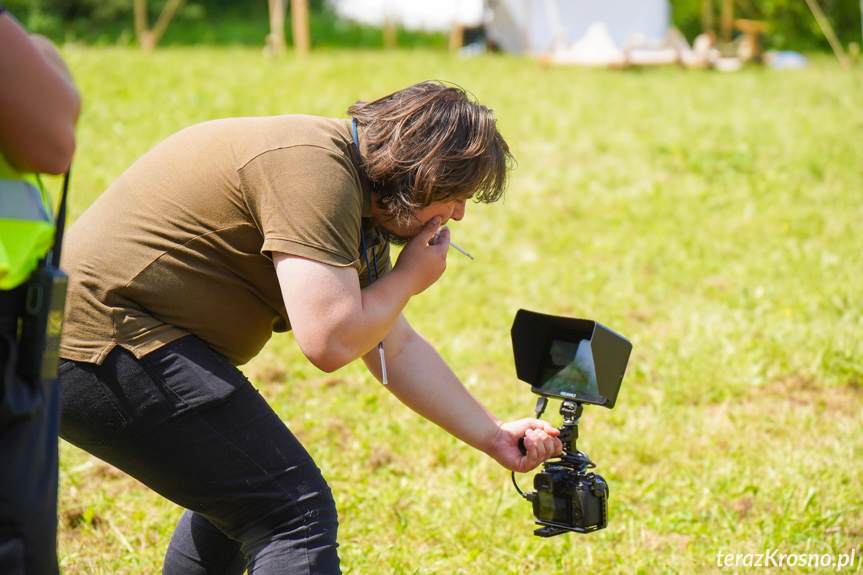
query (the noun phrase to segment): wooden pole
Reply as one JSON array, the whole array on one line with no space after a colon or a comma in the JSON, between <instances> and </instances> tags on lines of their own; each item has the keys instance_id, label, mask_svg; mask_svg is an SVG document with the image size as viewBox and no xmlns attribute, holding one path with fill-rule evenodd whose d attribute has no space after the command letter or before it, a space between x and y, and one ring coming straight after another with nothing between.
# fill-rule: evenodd
<instances>
[{"instance_id":1,"label":"wooden pole","mask_svg":"<svg viewBox=\"0 0 863 575\"><path fill-rule=\"evenodd\" d=\"M310 50L309 21L308 14L308 4L307 0L291 0L291 12L293 40L294 49L295 53L301 56L307 55Z\"/></svg>"},{"instance_id":2,"label":"wooden pole","mask_svg":"<svg viewBox=\"0 0 863 575\"><path fill-rule=\"evenodd\" d=\"M393 49L397 47L397 28L390 16L388 14L384 16L383 27L383 41L385 49Z\"/></svg>"},{"instance_id":3,"label":"wooden pole","mask_svg":"<svg viewBox=\"0 0 863 575\"><path fill-rule=\"evenodd\" d=\"M721 39L723 43L728 44L732 41L732 35L734 7L734 0L722 0L721 17Z\"/></svg>"},{"instance_id":4,"label":"wooden pole","mask_svg":"<svg viewBox=\"0 0 863 575\"><path fill-rule=\"evenodd\" d=\"M455 20L453 20L450 31L449 42L449 50L452 52L458 52L463 47L464 39L464 26Z\"/></svg>"},{"instance_id":5,"label":"wooden pole","mask_svg":"<svg viewBox=\"0 0 863 575\"><path fill-rule=\"evenodd\" d=\"M185 0L168 0L151 32L151 36L150 40L151 46L149 46L151 49L157 46L167 27L179 8L185 3Z\"/></svg>"},{"instance_id":6,"label":"wooden pole","mask_svg":"<svg viewBox=\"0 0 863 575\"><path fill-rule=\"evenodd\" d=\"M701 16L702 32L706 32L715 31L714 12L713 0L702 0L702 11Z\"/></svg>"},{"instance_id":7,"label":"wooden pole","mask_svg":"<svg viewBox=\"0 0 863 575\"><path fill-rule=\"evenodd\" d=\"M135 38L140 46L142 43L142 38L148 27L147 5L146 0L134 0L134 18Z\"/></svg>"},{"instance_id":8,"label":"wooden pole","mask_svg":"<svg viewBox=\"0 0 863 575\"><path fill-rule=\"evenodd\" d=\"M845 68L850 67L850 60L834 32L830 24L819 5L815 0L806 0L807 3L821 29L831 46L841 65Z\"/></svg>"},{"instance_id":9,"label":"wooden pole","mask_svg":"<svg viewBox=\"0 0 863 575\"><path fill-rule=\"evenodd\" d=\"M266 40L266 46L267 54L271 56L277 56L284 53L286 44L285 35L285 6L283 0L269 0L270 32Z\"/></svg>"},{"instance_id":10,"label":"wooden pole","mask_svg":"<svg viewBox=\"0 0 863 575\"><path fill-rule=\"evenodd\" d=\"M449 50L452 52L457 52L463 47L464 39L464 26L459 21L460 10L461 4L460 0L455 0L454 13L453 19L451 23L449 38Z\"/></svg>"},{"instance_id":11,"label":"wooden pole","mask_svg":"<svg viewBox=\"0 0 863 575\"><path fill-rule=\"evenodd\" d=\"M383 15L382 32L384 49L393 49L397 47L397 27L394 18L393 0L383 0L382 5Z\"/></svg>"}]
</instances>

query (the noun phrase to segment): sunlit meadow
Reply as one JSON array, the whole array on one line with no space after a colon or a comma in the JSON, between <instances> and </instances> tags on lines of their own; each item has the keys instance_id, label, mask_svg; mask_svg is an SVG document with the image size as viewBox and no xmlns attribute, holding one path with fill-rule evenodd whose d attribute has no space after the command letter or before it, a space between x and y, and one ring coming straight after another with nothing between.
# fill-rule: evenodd
<instances>
[{"instance_id":1,"label":"sunlit meadow","mask_svg":"<svg viewBox=\"0 0 863 575\"><path fill-rule=\"evenodd\" d=\"M609 527L593 534L536 539L530 505L515 492L505 469L405 409L356 364L327 376L306 362L289 335L280 335L243 370L312 453L335 492L341 518L340 552L345 573L377 574L746 573L752 568L719 565L724 555L765 553L840 555L855 551L857 571L863 538L863 260L863 145L863 66L844 71L828 58L816 58L803 70L748 68L732 75L670 68L620 71L546 67L535 61L499 55L464 58L436 51L317 51L307 58L270 59L248 48L166 48L150 54L131 49L66 46L63 50L85 100L72 176L71 217L76 218L134 160L163 138L192 123L220 117L296 113L343 117L348 106L429 78L456 82L492 108L518 162L504 202L469 207L466 220L452 224L453 239L476 256L474 262L452 251L446 275L405 310L410 322L436 345L473 392L503 420L531 416L535 397L515 376L509 330L518 308L593 319L631 339L634 349L616 408L586 407L579 442L611 486ZM63 442L61 467L59 548L64 575L156 573L180 509L120 472ZM765 572L835 572L835 568L773 566ZM556 404L545 416L559 425Z\"/></svg>"}]
</instances>

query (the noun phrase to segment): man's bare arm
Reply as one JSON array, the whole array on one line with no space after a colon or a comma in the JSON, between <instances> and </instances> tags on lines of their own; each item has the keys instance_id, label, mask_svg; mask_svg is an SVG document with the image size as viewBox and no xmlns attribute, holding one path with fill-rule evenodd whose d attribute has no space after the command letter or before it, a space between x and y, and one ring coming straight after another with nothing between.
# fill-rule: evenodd
<instances>
[{"instance_id":1,"label":"man's bare arm","mask_svg":"<svg viewBox=\"0 0 863 575\"><path fill-rule=\"evenodd\" d=\"M508 469L521 472L529 471L550 457L561 454L562 445L555 436L560 432L549 423L535 419L524 419L504 424L484 407L465 387L429 342L412 329L404 317L400 315L389 335L384 341L388 379L387 389L408 407L469 445L488 454ZM379 355L375 349L362 358L370 371L380 380L381 374ZM527 454L522 454L518 447L518 439L526 436Z\"/></svg>"},{"instance_id":2,"label":"man's bare arm","mask_svg":"<svg viewBox=\"0 0 863 575\"><path fill-rule=\"evenodd\" d=\"M324 371L331 372L359 358L374 347L389 333L409 299L435 282L445 270L448 239L429 245L440 224L440 218L435 218L403 249L393 270L362 290L356 270L352 267L339 267L281 253L273 253L273 259L293 332L302 351L311 362Z\"/></svg>"}]
</instances>

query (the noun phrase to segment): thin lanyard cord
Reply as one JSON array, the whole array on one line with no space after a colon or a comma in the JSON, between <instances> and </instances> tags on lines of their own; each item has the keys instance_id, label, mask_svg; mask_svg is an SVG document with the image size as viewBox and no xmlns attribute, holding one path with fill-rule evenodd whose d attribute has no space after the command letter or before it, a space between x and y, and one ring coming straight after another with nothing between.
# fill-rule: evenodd
<instances>
[{"instance_id":1,"label":"thin lanyard cord","mask_svg":"<svg viewBox=\"0 0 863 575\"><path fill-rule=\"evenodd\" d=\"M372 247L372 252L374 267L374 279L371 278L372 267L369 262L368 253L365 240L365 233L361 226L360 234L361 236L361 243L369 277L369 284L378 279L378 274L375 249ZM357 121L354 117L352 121L352 132L353 140L356 156L356 164L359 172L359 151L357 125Z\"/></svg>"},{"instance_id":2,"label":"thin lanyard cord","mask_svg":"<svg viewBox=\"0 0 863 575\"><path fill-rule=\"evenodd\" d=\"M366 264L367 272L369 279L369 285L378 279L377 261L375 248L372 248L372 260L374 264L374 278L372 278L372 268L370 265L365 239L365 234L361 224L360 234L361 238L361 244ZM352 121L352 133L356 159L356 164L359 174L359 159L360 155L359 148L357 126L357 121L354 117ZM388 381L384 350L382 340L378 345L382 374L382 384L387 385Z\"/></svg>"},{"instance_id":3,"label":"thin lanyard cord","mask_svg":"<svg viewBox=\"0 0 863 575\"><path fill-rule=\"evenodd\" d=\"M376 255L375 250L376 249L372 248L372 260L374 267L374 280L371 276L372 267L369 260L363 230L361 230L361 242L367 268L367 271L369 275L369 284L378 279L378 273L376 263Z\"/></svg>"}]
</instances>

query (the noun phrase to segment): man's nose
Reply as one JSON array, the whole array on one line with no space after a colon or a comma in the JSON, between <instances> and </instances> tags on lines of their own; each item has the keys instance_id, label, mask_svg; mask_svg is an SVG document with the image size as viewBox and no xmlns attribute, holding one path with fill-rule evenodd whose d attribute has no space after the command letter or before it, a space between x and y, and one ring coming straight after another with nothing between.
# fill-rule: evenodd
<instances>
[{"instance_id":1,"label":"man's nose","mask_svg":"<svg viewBox=\"0 0 863 575\"><path fill-rule=\"evenodd\" d=\"M459 202L458 201L452 213L451 218L456 221L462 220L465 214L466 206L466 200L463 200Z\"/></svg>"}]
</instances>

